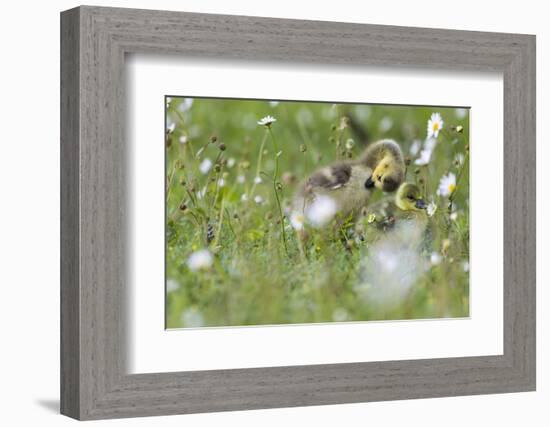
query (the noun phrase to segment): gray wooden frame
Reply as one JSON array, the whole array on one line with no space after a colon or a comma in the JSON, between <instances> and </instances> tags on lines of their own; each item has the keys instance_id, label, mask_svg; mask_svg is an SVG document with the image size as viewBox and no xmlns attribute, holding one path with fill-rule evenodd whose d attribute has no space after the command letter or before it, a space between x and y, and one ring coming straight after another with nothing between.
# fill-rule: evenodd
<instances>
[{"instance_id":1,"label":"gray wooden frame","mask_svg":"<svg viewBox=\"0 0 550 427\"><path fill-rule=\"evenodd\" d=\"M172 12L90 7L84 6L61 13L61 413L79 419L92 419L299 406L535 390L535 36L474 32ZM127 52L177 54L182 56L272 60L305 63L421 67L455 70L486 70L504 73L504 355L493 356L205 371L128 375L125 369L126 328L125 319L126 246L125 199L124 59Z\"/></svg>"}]
</instances>

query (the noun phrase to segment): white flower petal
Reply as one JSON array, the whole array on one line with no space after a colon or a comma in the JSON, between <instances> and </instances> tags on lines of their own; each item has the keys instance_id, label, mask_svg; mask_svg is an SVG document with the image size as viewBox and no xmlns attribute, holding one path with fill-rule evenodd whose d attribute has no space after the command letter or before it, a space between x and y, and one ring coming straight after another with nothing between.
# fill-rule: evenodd
<instances>
[{"instance_id":1,"label":"white flower petal","mask_svg":"<svg viewBox=\"0 0 550 427\"><path fill-rule=\"evenodd\" d=\"M191 271L206 270L212 266L213 262L213 256L208 249L203 249L192 253L189 257L187 261L188 266Z\"/></svg>"}]
</instances>

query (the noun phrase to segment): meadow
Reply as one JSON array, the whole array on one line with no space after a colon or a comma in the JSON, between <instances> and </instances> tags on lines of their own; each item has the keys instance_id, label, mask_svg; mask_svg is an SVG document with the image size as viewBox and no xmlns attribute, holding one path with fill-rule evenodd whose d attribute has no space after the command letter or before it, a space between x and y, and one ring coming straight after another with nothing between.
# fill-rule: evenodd
<instances>
[{"instance_id":1,"label":"meadow","mask_svg":"<svg viewBox=\"0 0 550 427\"><path fill-rule=\"evenodd\" d=\"M469 316L469 110L464 108L354 104L166 97L166 328L216 326L271 325L277 324L462 317ZM292 221L289 207L298 184L319 167L338 160L358 158L367 145L383 138L391 138L398 142L405 157L407 181L417 184L428 206L426 210L428 239L421 252L410 254L384 246L385 233L374 227L379 220L374 214L363 215L352 224L334 220L321 227L307 221ZM395 196L376 191L371 203ZM305 230L309 239L299 238ZM356 232L358 221L363 234Z\"/></svg>"}]
</instances>

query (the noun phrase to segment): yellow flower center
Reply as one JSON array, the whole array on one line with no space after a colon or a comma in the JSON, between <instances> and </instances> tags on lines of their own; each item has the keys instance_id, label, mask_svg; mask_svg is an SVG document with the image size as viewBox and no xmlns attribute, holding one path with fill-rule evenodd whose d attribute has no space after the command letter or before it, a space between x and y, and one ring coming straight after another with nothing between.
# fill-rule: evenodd
<instances>
[{"instance_id":1,"label":"yellow flower center","mask_svg":"<svg viewBox=\"0 0 550 427\"><path fill-rule=\"evenodd\" d=\"M440 130L439 129L439 124L438 122L434 122L433 126L433 130L436 131Z\"/></svg>"},{"instance_id":2,"label":"yellow flower center","mask_svg":"<svg viewBox=\"0 0 550 427\"><path fill-rule=\"evenodd\" d=\"M451 183L448 188L449 192L449 193L453 193L455 191L456 187L456 185L452 183Z\"/></svg>"}]
</instances>

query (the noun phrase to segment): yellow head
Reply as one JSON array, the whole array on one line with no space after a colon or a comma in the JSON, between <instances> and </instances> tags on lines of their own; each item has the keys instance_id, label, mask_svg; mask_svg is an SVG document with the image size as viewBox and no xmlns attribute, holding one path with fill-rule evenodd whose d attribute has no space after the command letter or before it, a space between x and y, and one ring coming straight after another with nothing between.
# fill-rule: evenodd
<instances>
[{"instance_id":1,"label":"yellow head","mask_svg":"<svg viewBox=\"0 0 550 427\"><path fill-rule=\"evenodd\" d=\"M367 188L375 187L385 192L392 192L398 189L404 178L405 170L405 166L401 149L395 141L387 139L376 142L368 147L362 157L361 162L372 169L372 176L364 183Z\"/></svg>"},{"instance_id":2,"label":"yellow head","mask_svg":"<svg viewBox=\"0 0 550 427\"><path fill-rule=\"evenodd\" d=\"M421 211L426 209L426 204L422 197L420 188L416 185L412 183L404 182L399 188L396 194L395 198L395 202L398 208L404 211Z\"/></svg>"}]
</instances>

